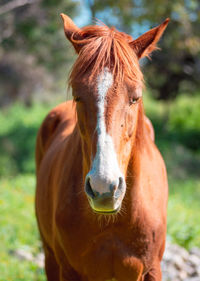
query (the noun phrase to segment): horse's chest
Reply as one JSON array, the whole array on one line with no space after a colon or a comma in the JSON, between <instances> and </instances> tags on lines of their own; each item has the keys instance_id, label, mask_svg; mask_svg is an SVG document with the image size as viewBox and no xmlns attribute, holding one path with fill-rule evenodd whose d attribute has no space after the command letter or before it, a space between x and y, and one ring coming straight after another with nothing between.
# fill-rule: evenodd
<instances>
[{"instance_id":1,"label":"horse's chest","mask_svg":"<svg viewBox=\"0 0 200 281\"><path fill-rule=\"evenodd\" d=\"M104 239L96 240L91 247L88 247L83 256L83 261L86 272L86 275L93 277L90 279L100 281L100 280L111 281L123 280L130 281L134 280L134 276L138 274L141 271L142 265L141 261L137 258L136 258L132 252L125 243L116 237L110 236L110 238L108 234L108 237L104 237Z\"/></svg>"},{"instance_id":2,"label":"horse's chest","mask_svg":"<svg viewBox=\"0 0 200 281\"><path fill-rule=\"evenodd\" d=\"M97 221L95 226L89 219L87 220L80 213L76 205L76 210L74 209L63 212L56 224L59 235L58 239L60 242L66 258L72 266L80 275L87 276L89 281L116 281L120 280L127 281L131 281L138 280L138 278L153 262L156 248L151 233L147 227L130 226L122 223L116 224L111 224L111 227L107 226L97 229L98 221ZM75 214L78 212L79 216Z\"/></svg>"},{"instance_id":3,"label":"horse's chest","mask_svg":"<svg viewBox=\"0 0 200 281\"><path fill-rule=\"evenodd\" d=\"M138 255L137 250L134 246L134 241L130 241L112 231L112 230L94 235L94 233L90 232L90 228L86 226L82 226L82 229L77 229L76 233L72 231L64 239L66 242L65 246L66 254L73 268L83 276L87 276L89 281L115 281L122 280L129 281L137 280L143 269L143 262Z\"/></svg>"}]
</instances>

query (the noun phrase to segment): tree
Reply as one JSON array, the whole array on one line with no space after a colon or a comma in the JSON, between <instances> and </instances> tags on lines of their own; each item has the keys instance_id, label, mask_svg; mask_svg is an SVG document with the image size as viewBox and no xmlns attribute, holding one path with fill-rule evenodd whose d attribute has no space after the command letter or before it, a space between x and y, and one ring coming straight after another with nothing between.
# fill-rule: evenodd
<instances>
[{"instance_id":1,"label":"tree","mask_svg":"<svg viewBox=\"0 0 200 281\"><path fill-rule=\"evenodd\" d=\"M73 55L71 48L67 47L63 31L62 22L60 18L60 12L64 12L68 13L72 16L76 14L77 2L69 0L59 0L55 1L51 0L0 0L0 63L0 79L1 83L0 94L0 104L8 104L20 96L27 103L31 103L31 93L35 90L41 88L42 84L47 88L48 85L52 85L63 70L67 63L71 62Z\"/></svg>"}]
</instances>

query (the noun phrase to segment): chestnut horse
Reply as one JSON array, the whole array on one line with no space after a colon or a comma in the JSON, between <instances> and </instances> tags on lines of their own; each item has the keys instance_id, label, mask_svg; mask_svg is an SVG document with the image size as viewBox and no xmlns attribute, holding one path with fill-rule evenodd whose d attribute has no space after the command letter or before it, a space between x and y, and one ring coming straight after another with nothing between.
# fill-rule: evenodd
<instances>
[{"instance_id":1,"label":"chestnut horse","mask_svg":"<svg viewBox=\"0 0 200 281\"><path fill-rule=\"evenodd\" d=\"M167 176L164 162L153 140L154 136L152 124L144 114L142 98L143 78L139 65L139 59L150 54L156 47L157 43L168 23L168 18L159 26L150 30L134 41L131 36L104 25L90 26L79 29L68 16L62 14L65 34L77 52L78 57L73 67L69 80L72 90L74 101L69 101L57 106L48 114L39 131L36 150L37 174L36 207L37 218L44 249L46 274L48 281L160 281L162 277L160 265L165 246L166 228L166 214L168 194Z\"/></svg>"}]
</instances>

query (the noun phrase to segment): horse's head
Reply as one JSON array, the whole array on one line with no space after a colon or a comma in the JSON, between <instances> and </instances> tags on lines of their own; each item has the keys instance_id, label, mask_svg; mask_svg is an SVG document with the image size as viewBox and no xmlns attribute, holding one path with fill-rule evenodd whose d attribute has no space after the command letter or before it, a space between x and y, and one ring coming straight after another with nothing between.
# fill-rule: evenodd
<instances>
[{"instance_id":1,"label":"horse's head","mask_svg":"<svg viewBox=\"0 0 200 281\"><path fill-rule=\"evenodd\" d=\"M126 177L128 164L132 154L137 130L139 114L142 114L142 91L143 77L139 65L139 58L146 56L156 48L156 44L162 34L168 23L168 19L159 26L149 31L134 41L132 37L104 25L100 26L90 26L80 29L74 24L70 18L62 14L66 36L70 40L78 54L77 60L72 70L70 78L70 83L72 87L74 100L75 100L78 119L78 123L82 141L83 157L83 163L85 182L85 190L91 206L95 212L107 214L114 213L119 210L126 191Z\"/></svg>"}]
</instances>

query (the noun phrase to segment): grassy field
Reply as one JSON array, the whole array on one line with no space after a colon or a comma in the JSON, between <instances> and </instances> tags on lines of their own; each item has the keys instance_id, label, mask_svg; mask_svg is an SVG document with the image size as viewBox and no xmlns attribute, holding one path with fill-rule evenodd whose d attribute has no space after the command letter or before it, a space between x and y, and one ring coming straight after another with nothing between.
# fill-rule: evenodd
<instances>
[{"instance_id":1,"label":"grassy field","mask_svg":"<svg viewBox=\"0 0 200 281\"><path fill-rule=\"evenodd\" d=\"M51 106L34 105L28 109L16 104L11 109L6 109L0 113L0 182L0 242L0 281L15 280L20 281L45 280L44 272L33 263L19 260L13 255L13 251L17 249L22 249L32 253L35 257L39 252L41 247L34 214L34 191L35 187L34 168L34 146L36 134L40 123L43 118ZM156 132L156 141L165 159L168 171L170 191L168 210L168 238L173 241L187 248L195 246L200 247L200 226L199 222L200 200L200 178L199 174L200 156L200 151L192 149L184 141L179 139L180 135L176 129L170 125L169 118L169 113L170 107L160 102L154 102L146 96L145 102L147 115L152 119Z\"/></svg>"}]
</instances>

